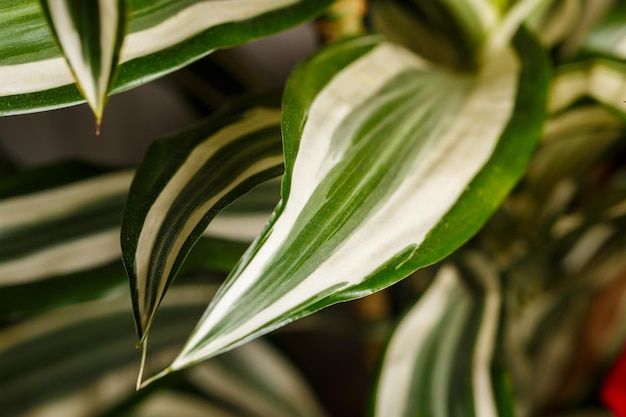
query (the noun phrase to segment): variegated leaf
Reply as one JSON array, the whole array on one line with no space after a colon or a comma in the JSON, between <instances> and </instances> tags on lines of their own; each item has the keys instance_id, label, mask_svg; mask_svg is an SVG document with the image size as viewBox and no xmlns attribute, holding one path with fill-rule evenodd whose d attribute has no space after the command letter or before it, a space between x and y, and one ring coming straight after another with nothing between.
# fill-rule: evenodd
<instances>
[{"instance_id":1,"label":"variegated leaf","mask_svg":"<svg viewBox=\"0 0 626 417\"><path fill-rule=\"evenodd\" d=\"M551 113L556 113L565 109L585 97L591 98L619 113L626 114L626 105L623 100L626 95L626 63L603 59L593 59L562 66L553 80L550 93L549 109Z\"/></svg>"},{"instance_id":2,"label":"variegated leaf","mask_svg":"<svg viewBox=\"0 0 626 417\"><path fill-rule=\"evenodd\" d=\"M98 132L109 90L118 64L119 54L125 34L127 18L126 0L101 0L93 1L71 0L41 0L41 4L53 33L73 74L79 89L94 113L96 120Z\"/></svg>"},{"instance_id":3,"label":"variegated leaf","mask_svg":"<svg viewBox=\"0 0 626 417\"><path fill-rule=\"evenodd\" d=\"M524 23L553 2L553 0L522 0L515 2L507 2L499 0L434 1L426 0L373 0L373 22L378 29L392 40L409 46L421 56L434 62L455 67L462 70L474 69L481 64L484 56L506 47L513 36Z\"/></svg>"},{"instance_id":4,"label":"variegated leaf","mask_svg":"<svg viewBox=\"0 0 626 417\"><path fill-rule=\"evenodd\" d=\"M626 4L622 1L615 1L606 12L603 17L584 38L580 48L582 53L587 54L626 61Z\"/></svg>"},{"instance_id":5,"label":"variegated leaf","mask_svg":"<svg viewBox=\"0 0 626 417\"><path fill-rule=\"evenodd\" d=\"M138 416L163 389L177 390L180 381L195 392L187 394L187 400L205 403L216 414L220 412L238 416L261 417L269 415L279 417L320 417L324 414L305 382L287 360L265 342L259 341L240 350L236 350L214 362L206 362L173 384L163 384L155 390L136 395L134 381L137 370L137 353L132 347L136 336L128 319L130 308L126 293L118 296L66 308L4 328L0 335L0 379L3 389L0 393L0 408L4 414L16 417L62 415L66 417L91 416L108 414ZM156 326L159 333L151 339L151 359L148 364L152 369L163 365L183 341L193 324L193 319L204 308L206 298L213 296L215 285L177 285L164 304ZM176 401L161 411L169 411L171 415L185 415L187 408Z\"/></svg>"},{"instance_id":6,"label":"variegated leaf","mask_svg":"<svg viewBox=\"0 0 626 417\"><path fill-rule=\"evenodd\" d=\"M119 239L119 225L124 203L133 174L133 171L117 171L94 176L54 187L6 198L0 201L0 287L25 284L53 276L71 273L84 269L102 266L120 258ZM36 173L35 178L44 176Z\"/></svg>"},{"instance_id":7,"label":"variegated leaf","mask_svg":"<svg viewBox=\"0 0 626 417\"><path fill-rule=\"evenodd\" d=\"M214 115L195 129L183 135L157 141L148 149L132 184L122 224L122 243L123 259L130 278L136 325L140 340L144 339L154 315L168 287L173 280L190 250L202 234L213 217L228 204L260 183L284 172L280 126L281 114L275 101L263 98L232 106Z\"/></svg>"},{"instance_id":8,"label":"variegated leaf","mask_svg":"<svg viewBox=\"0 0 626 417\"><path fill-rule=\"evenodd\" d=\"M497 273L483 258L473 255L468 260L471 270L470 280L474 287L468 285L455 267L448 265L443 266L426 292L401 321L391 337L384 356L375 394L372 415L384 417L407 416L467 416L488 417L513 416L511 381L503 365L500 330L503 301Z\"/></svg>"},{"instance_id":9,"label":"variegated leaf","mask_svg":"<svg viewBox=\"0 0 626 417\"><path fill-rule=\"evenodd\" d=\"M480 51L487 36L498 24L504 8L490 0L456 1L400 0L372 0L372 21L377 30L382 33L390 40L407 46L430 61L467 69L476 66Z\"/></svg>"},{"instance_id":10,"label":"variegated leaf","mask_svg":"<svg viewBox=\"0 0 626 417\"><path fill-rule=\"evenodd\" d=\"M208 308L183 351L164 373L185 367L229 349L330 304L361 297L391 285L417 269L443 258L476 233L522 174L539 135L544 113L547 78L545 57L532 40L522 33L516 39L516 48L505 48L486 61L481 71L475 74L450 72L431 65L401 47L372 38L360 38L325 49L298 68L291 76L284 98L283 128L286 171L283 182L283 198L265 231L252 246Z\"/></svg>"},{"instance_id":11,"label":"variegated leaf","mask_svg":"<svg viewBox=\"0 0 626 417\"><path fill-rule=\"evenodd\" d=\"M71 161L17 173L0 180L0 317L19 317L62 306L127 291L128 284L122 263L119 239L121 218L128 191L134 172L129 170L113 172L92 165ZM189 255L183 267L185 271L204 268L223 273L230 271L252 240L263 228L277 200L277 193L275 184L272 188L253 192L232 210L217 217Z\"/></svg>"},{"instance_id":12,"label":"variegated leaf","mask_svg":"<svg viewBox=\"0 0 626 417\"><path fill-rule=\"evenodd\" d=\"M532 30L545 46L551 47L568 38L574 31L581 20L584 10L584 0L566 0L562 1L545 2L539 11L530 17L528 24L529 28Z\"/></svg>"},{"instance_id":13,"label":"variegated leaf","mask_svg":"<svg viewBox=\"0 0 626 417\"><path fill-rule=\"evenodd\" d=\"M141 0L126 0L129 17L128 28L119 59L119 73L112 87L113 93L133 88L180 68L220 48L227 48L284 30L312 18L324 10L333 0L274 0L270 1L250 0L167 0L156 2ZM24 113L66 106L82 102L71 72L55 43L38 0L0 0L0 110L0 115ZM56 5L61 0L49 2Z\"/></svg>"}]
</instances>

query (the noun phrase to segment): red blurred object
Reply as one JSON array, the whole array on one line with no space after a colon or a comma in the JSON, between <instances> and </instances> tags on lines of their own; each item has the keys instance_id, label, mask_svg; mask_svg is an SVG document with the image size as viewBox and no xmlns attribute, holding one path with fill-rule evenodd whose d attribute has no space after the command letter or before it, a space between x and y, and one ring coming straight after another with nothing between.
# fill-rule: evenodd
<instances>
[{"instance_id":1,"label":"red blurred object","mask_svg":"<svg viewBox=\"0 0 626 417\"><path fill-rule=\"evenodd\" d=\"M601 389L601 398L605 405L613 412L616 417L626 417L626 344L624 344L620 356L610 370L606 379L605 380Z\"/></svg>"}]
</instances>

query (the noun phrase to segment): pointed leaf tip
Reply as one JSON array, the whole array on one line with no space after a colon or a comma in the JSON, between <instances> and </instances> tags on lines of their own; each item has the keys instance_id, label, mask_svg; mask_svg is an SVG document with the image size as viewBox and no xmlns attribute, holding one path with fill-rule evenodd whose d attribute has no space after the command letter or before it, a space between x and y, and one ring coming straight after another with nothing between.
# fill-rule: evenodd
<instances>
[{"instance_id":1,"label":"pointed leaf tip","mask_svg":"<svg viewBox=\"0 0 626 417\"><path fill-rule=\"evenodd\" d=\"M127 17L127 12L125 0L99 0L95 1L69 0L41 0L41 4L46 16L50 28L71 70L78 88L90 106L97 120L96 134L100 134L100 125L109 90L114 78L126 29Z\"/></svg>"},{"instance_id":2,"label":"pointed leaf tip","mask_svg":"<svg viewBox=\"0 0 626 417\"><path fill-rule=\"evenodd\" d=\"M356 39L323 50L291 73L283 101L283 130L285 153L285 174L283 182L283 198L264 233L255 242L214 299L172 366L178 370L226 351L329 305L368 295L401 280L415 270L438 261L467 241L486 221L524 171L543 124L547 85L547 60L536 42L521 31L514 45L490 57L475 74L461 74L432 65L406 49L374 38Z\"/></svg>"},{"instance_id":3,"label":"pointed leaf tip","mask_svg":"<svg viewBox=\"0 0 626 417\"><path fill-rule=\"evenodd\" d=\"M155 142L148 150L133 181L122 223L122 250L132 289L136 329L141 343L145 338L158 307L186 258L210 222L224 207L262 182L282 174L283 170L283 157L280 130L281 115L278 96L246 99L223 110L192 130L177 136Z\"/></svg>"}]
</instances>

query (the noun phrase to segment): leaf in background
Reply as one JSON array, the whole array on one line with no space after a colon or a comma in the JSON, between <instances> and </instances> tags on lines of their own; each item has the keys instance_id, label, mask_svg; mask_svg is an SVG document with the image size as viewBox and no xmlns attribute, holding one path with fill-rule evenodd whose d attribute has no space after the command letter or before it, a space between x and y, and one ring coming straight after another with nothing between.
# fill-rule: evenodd
<instances>
[{"instance_id":1,"label":"leaf in background","mask_svg":"<svg viewBox=\"0 0 626 417\"><path fill-rule=\"evenodd\" d=\"M623 133L623 122L609 111L601 106L595 104L571 108L548 119L544 127L541 147L536 152L530 165L526 178L527 184L533 193L533 198L538 205L548 206L548 193L553 191L553 187L566 180L581 177L586 171Z\"/></svg>"},{"instance_id":2,"label":"leaf in background","mask_svg":"<svg viewBox=\"0 0 626 417\"><path fill-rule=\"evenodd\" d=\"M626 106L624 102L626 95L626 63L610 60L597 58L565 65L559 68L557 73L552 82L550 94L549 107L550 113L556 113L565 109L586 97L593 99L626 118Z\"/></svg>"},{"instance_id":3,"label":"leaf in background","mask_svg":"<svg viewBox=\"0 0 626 417\"><path fill-rule=\"evenodd\" d=\"M283 125L286 170L283 182L283 198L264 233L253 244L209 307L181 354L164 373L185 367L229 349L305 315L335 303L365 296L395 283L417 269L442 259L470 238L482 226L523 173L539 135L544 114L547 73L545 57L532 40L522 33L516 39L516 51L509 47L490 57L478 74L461 74L434 67L403 48L370 37L357 39L325 49L298 68L291 76L284 98Z\"/></svg>"},{"instance_id":4,"label":"leaf in background","mask_svg":"<svg viewBox=\"0 0 626 417\"><path fill-rule=\"evenodd\" d=\"M435 2L428 0L373 0L371 4L372 10L372 20L374 27L392 41L409 47L421 56L433 62L464 69L475 68L478 63L478 56L488 33L496 26L501 16L499 8L493 1L486 0L468 1L441 1Z\"/></svg>"},{"instance_id":5,"label":"leaf in background","mask_svg":"<svg viewBox=\"0 0 626 417\"><path fill-rule=\"evenodd\" d=\"M474 255L467 258L472 286L467 284L456 268L450 265L443 266L426 292L404 317L392 335L385 353L375 393L372 415L384 417L407 416L473 416L488 417L513 416L511 381L507 376L502 360L501 334L502 296L497 274L483 258Z\"/></svg>"},{"instance_id":6,"label":"leaf in background","mask_svg":"<svg viewBox=\"0 0 626 417\"><path fill-rule=\"evenodd\" d=\"M262 182L283 173L283 160L280 130L281 113L275 100L262 98L236 104L216 114L194 129L181 135L157 141L148 149L132 184L122 224L122 247L124 263L129 275L138 336L143 340L167 288L173 280L190 250L216 214L231 202Z\"/></svg>"},{"instance_id":7,"label":"leaf in background","mask_svg":"<svg viewBox=\"0 0 626 417\"><path fill-rule=\"evenodd\" d=\"M544 46L551 47L567 39L576 29L582 18L584 6L582 0L564 0L560 1L544 2L543 7L530 17L527 27L534 33Z\"/></svg>"},{"instance_id":8,"label":"leaf in background","mask_svg":"<svg viewBox=\"0 0 626 417\"><path fill-rule=\"evenodd\" d=\"M128 291L128 283L122 262L119 236L123 209L134 171L114 171L75 161L69 161L17 173L2 179L0 183L0 298L0 318L17 318L75 303ZM275 184L270 188L255 190L246 196L237 206L216 218L186 260L183 271L190 271L201 268L226 274L232 269L249 244L263 228L278 198Z\"/></svg>"},{"instance_id":9,"label":"leaf in background","mask_svg":"<svg viewBox=\"0 0 626 417\"><path fill-rule=\"evenodd\" d=\"M127 10L125 0L98 0L94 1L72 0L41 0L41 4L49 23L51 30L55 37L73 74L79 89L91 108L96 119L98 133L109 91L117 68L120 51L125 34L127 19Z\"/></svg>"},{"instance_id":10,"label":"leaf in background","mask_svg":"<svg viewBox=\"0 0 626 417\"><path fill-rule=\"evenodd\" d=\"M331 4L333 0L275 0L269 1L247 0L210 1L196 0L165 0L157 2L142 0L126 0L129 16L128 28L119 59L119 73L110 91L114 93L136 87L185 66L217 49L236 46L289 28L313 18ZM25 113L67 106L81 102L81 96L74 84L73 76L53 39L38 0L0 0L0 74L0 115Z\"/></svg>"},{"instance_id":11,"label":"leaf in background","mask_svg":"<svg viewBox=\"0 0 626 417\"><path fill-rule=\"evenodd\" d=\"M626 61L626 4L622 1L614 1L610 10L602 18L591 30L584 38L580 47L580 52L585 55L590 55Z\"/></svg>"},{"instance_id":12,"label":"leaf in background","mask_svg":"<svg viewBox=\"0 0 626 417\"><path fill-rule=\"evenodd\" d=\"M129 318L130 308L126 293L117 297L73 306L5 328L0 334L0 384L4 387L0 393L0 408L3 414L14 416L38 416L62 415L66 417L120 415L136 416L163 391L187 395L190 400L204 403L216 410L238 416L263 417L270 415L278 417L318 417L324 415L306 384L291 364L270 346L261 341L226 355L214 362L209 361L177 380L155 385L155 389L135 393L134 378L137 371L137 353L133 346L136 336ZM163 366L184 340L194 321L216 289L213 285L185 285L175 287L162 307L155 329L160 333L151 339L152 367ZM170 403L170 415L184 415L185 408L172 408ZM250 411L251 398L260 408ZM122 412L127 408L133 409L127 414ZM261 414L270 409L271 414Z\"/></svg>"},{"instance_id":13,"label":"leaf in background","mask_svg":"<svg viewBox=\"0 0 626 417\"><path fill-rule=\"evenodd\" d=\"M126 196L133 175L133 171L117 171L87 178L50 188L6 198L0 201L0 287L25 284L55 275L72 273L82 269L102 266L119 258L119 225ZM26 183L27 174L14 181ZM39 174L49 174L51 170L43 170ZM12 187L7 184L3 189L7 190ZM36 173L35 177L43 176Z\"/></svg>"}]
</instances>

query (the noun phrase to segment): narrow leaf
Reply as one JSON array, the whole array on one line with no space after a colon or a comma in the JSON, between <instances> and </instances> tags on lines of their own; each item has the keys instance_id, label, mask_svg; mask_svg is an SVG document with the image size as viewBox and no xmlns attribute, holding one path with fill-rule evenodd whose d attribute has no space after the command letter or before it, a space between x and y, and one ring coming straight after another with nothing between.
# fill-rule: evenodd
<instances>
[{"instance_id":1,"label":"narrow leaf","mask_svg":"<svg viewBox=\"0 0 626 417\"><path fill-rule=\"evenodd\" d=\"M122 245L124 263L130 277L136 324L140 339L144 338L159 304L190 250L202 234L213 217L228 204L260 183L281 174L283 170L282 146L280 132L280 110L271 101L263 107L257 100L250 105L237 104L215 115L193 130L177 136L155 142L149 149L140 166L131 187L122 225Z\"/></svg>"},{"instance_id":2,"label":"narrow leaf","mask_svg":"<svg viewBox=\"0 0 626 417\"><path fill-rule=\"evenodd\" d=\"M316 417L324 415L302 377L280 353L261 340L240 350L236 350L214 362L206 362L172 384L163 384L155 391L135 393L134 379L137 369L137 352L132 347L136 336L128 319L130 307L125 293L115 297L74 306L4 328L0 335L0 381L4 389L0 393L0 406L4 413L13 416L54 415L53 410L62 410L61 414L66 417L93 415L126 415L118 411L117 407L124 408L124 403L139 403L135 411L142 410L165 388L186 389L190 401L201 401L214 410L230 413L237 416ZM154 327L160 332L151 339L151 352L154 359L147 364L152 367L162 366L184 339L193 324L193 320L204 307L206 298L211 297L215 290L213 285L184 285L173 288ZM184 405L174 402L169 405L170 415L186 415ZM258 410L250 411L250 404L263 404ZM264 414L260 412L269 409L278 413ZM144 415L134 412L127 415Z\"/></svg>"},{"instance_id":3,"label":"narrow leaf","mask_svg":"<svg viewBox=\"0 0 626 417\"><path fill-rule=\"evenodd\" d=\"M59 186L0 200L0 287L32 282L47 277L71 273L78 270L102 266L119 258L119 224L126 195L133 175L132 171L112 172Z\"/></svg>"},{"instance_id":4,"label":"narrow leaf","mask_svg":"<svg viewBox=\"0 0 626 417\"><path fill-rule=\"evenodd\" d=\"M126 0L129 19L127 32L119 57L119 73L111 87L111 92L115 93L139 86L178 69L220 48L228 48L279 32L311 19L323 11L333 0L274 0L270 1L248 0L211 1L199 0L163 0L158 2L134 0ZM37 0L0 0L0 69L0 115L26 113L76 104L82 101L71 71L56 44ZM93 1L85 2L74 0L75 4L92 7ZM64 4L68 0L52 1L51 5ZM63 31L69 26L61 24Z\"/></svg>"},{"instance_id":5,"label":"narrow leaf","mask_svg":"<svg viewBox=\"0 0 626 417\"><path fill-rule=\"evenodd\" d=\"M461 74L434 67L403 48L372 38L361 38L327 48L298 68L292 75L284 96L283 125L286 170L283 182L283 198L264 233L255 242L206 311L183 351L166 372L183 368L231 348L330 304L361 297L393 284L415 270L445 257L472 236L484 223L523 173L540 132L545 107L546 61L536 44L522 32L516 39L516 50L508 48L489 58L478 74Z\"/></svg>"},{"instance_id":6,"label":"narrow leaf","mask_svg":"<svg viewBox=\"0 0 626 417\"><path fill-rule=\"evenodd\" d=\"M626 105L623 100L626 95L626 63L605 59L598 58L561 66L552 82L549 108L551 113L559 112L584 98L591 98L623 116L626 114Z\"/></svg>"},{"instance_id":7,"label":"narrow leaf","mask_svg":"<svg viewBox=\"0 0 626 417\"><path fill-rule=\"evenodd\" d=\"M0 185L0 318L19 317L74 303L127 291L127 278L122 264L119 238L122 213L134 171L110 171L103 168L75 161L69 161L17 173L2 179ZM275 184L268 188L256 190L248 195L234 209L215 219L210 230L205 231L183 266L183 271L192 271L201 268L223 273L229 272L254 238L264 226L278 198Z\"/></svg>"},{"instance_id":8,"label":"narrow leaf","mask_svg":"<svg viewBox=\"0 0 626 417\"><path fill-rule=\"evenodd\" d=\"M119 55L126 29L127 12L125 0L101 0L93 1L71 0L40 0L53 33L59 45L76 80L78 87L94 113L98 127L98 132L108 94L118 63Z\"/></svg>"},{"instance_id":9,"label":"narrow leaf","mask_svg":"<svg viewBox=\"0 0 626 417\"><path fill-rule=\"evenodd\" d=\"M497 275L486 261L474 254L469 260L473 270L472 282L476 288L470 287L452 265L444 265L427 291L401 321L391 337L385 353L377 385L372 415L377 416L476 416L485 417L512 416L511 387L498 358L501 354L499 330L502 307L502 297Z\"/></svg>"}]
</instances>

